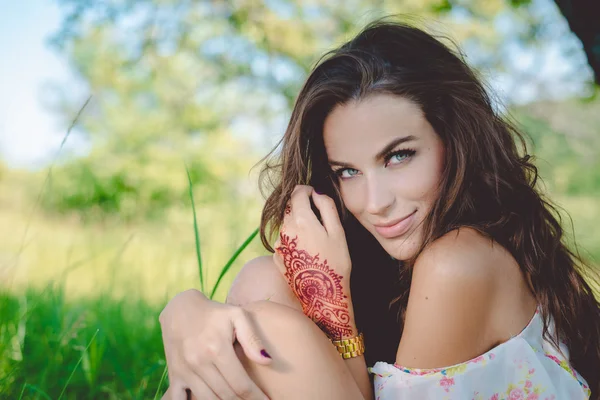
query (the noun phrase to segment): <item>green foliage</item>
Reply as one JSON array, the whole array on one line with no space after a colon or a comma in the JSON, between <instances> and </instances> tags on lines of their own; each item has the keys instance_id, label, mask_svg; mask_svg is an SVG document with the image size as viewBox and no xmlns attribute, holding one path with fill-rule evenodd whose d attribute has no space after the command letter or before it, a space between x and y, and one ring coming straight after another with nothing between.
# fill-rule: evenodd
<instances>
[{"instance_id":1,"label":"green foliage","mask_svg":"<svg viewBox=\"0 0 600 400\"><path fill-rule=\"evenodd\" d=\"M99 145L86 157L73 159L53 168L49 187L42 198L42 204L47 211L63 214L76 214L86 220L98 220L115 216L128 221L161 218L170 208L189 207L188 182L185 169L187 165L196 193L196 201L201 206L221 202L230 205L232 200L241 200L248 196L246 176L257 156L253 155L244 139L233 141L225 135L216 133L197 140L190 140L177 146L165 146L160 143L150 143L135 151L123 151L118 145L109 150Z\"/></svg>"},{"instance_id":2,"label":"green foliage","mask_svg":"<svg viewBox=\"0 0 600 400\"><path fill-rule=\"evenodd\" d=\"M182 177L185 173L182 156L161 150L156 152L153 157L149 157L149 152L123 155L105 152L96 152L85 158L75 160L67 164L54 168L50 189L43 199L46 208L62 213L76 213L88 219L98 220L111 215L116 215L127 220L138 218L154 218L162 216L167 209L173 206L187 204L185 181ZM196 186L203 189L203 201L214 201L218 194L219 189L223 184L200 159L190 161L191 176Z\"/></svg>"},{"instance_id":3,"label":"green foliage","mask_svg":"<svg viewBox=\"0 0 600 400\"><path fill-rule=\"evenodd\" d=\"M529 8L521 1L515 9L502 0L456 2L447 0L380 2L376 8L367 0L336 2L317 0L308 3L291 0L268 2L244 0L233 3L219 2L128 1L84 2L77 0L58 0L67 14L53 40L56 47L68 57L74 70L93 96L92 104L81 117L77 129L92 146L92 153L82 159L67 159L53 177L52 195L44 204L48 210L98 217L116 214L128 219L151 217L182 201L185 195L179 173L182 163L193 159L198 168L191 168L195 186L209 199L227 200L229 191L215 193L211 187L230 183L230 178L219 180L212 173L217 167L208 160L212 152L221 150L204 145L206 137L219 135L222 142L239 142L239 126L260 126L263 132L242 132L245 137L262 135L289 112L299 88L311 66L325 50L348 38L370 20L386 15L401 13L413 16L404 18L443 34L447 31L466 47L476 43L476 66L499 69L503 64L502 47L524 36L520 30L501 33L494 23L499 16L522 24ZM82 102L65 91L57 107L69 119ZM265 153L265 148L246 146L246 153ZM528 16L525 23L534 27L544 22ZM445 26L425 23L435 19ZM542 38L528 38L535 43Z\"/></svg>"},{"instance_id":4,"label":"green foliage","mask_svg":"<svg viewBox=\"0 0 600 400\"><path fill-rule=\"evenodd\" d=\"M117 301L101 294L75 302L66 300L62 288L52 285L43 290L29 290L23 295L0 293L0 398L18 399L22 392L23 399L140 399L153 398L157 390L165 364L160 328L156 320L160 309L132 298Z\"/></svg>"},{"instance_id":5,"label":"green foliage","mask_svg":"<svg viewBox=\"0 0 600 400\"><path fill-rule=\"evenodd\" d=\"M595 100L587 101L575 99L558 102L538 102L516 109L515 115L530 138L530 152L536 156L536 164L549 190L555 195L581 196L600 195L600 138L597 134L600 123L600 116L597 111L600 106L600 98Z\"/></svg>"}]
</instances>

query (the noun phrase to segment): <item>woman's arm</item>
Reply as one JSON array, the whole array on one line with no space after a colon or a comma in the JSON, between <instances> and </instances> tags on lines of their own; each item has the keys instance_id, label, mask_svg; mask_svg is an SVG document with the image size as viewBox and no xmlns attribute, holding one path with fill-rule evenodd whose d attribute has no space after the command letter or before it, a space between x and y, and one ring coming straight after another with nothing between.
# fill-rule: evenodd
<instances>
[{"instance_id":1,"label":"woman's arm","mask_svg":"<svg viewBox=\"0 0 600 400\"><path fill-rule=\"evenodd\" d=\"M235 279L230 289L227 299L228 304L246 306L256 301L267 300L281 304L302 311L302 306L279 271L272 257L266 256L254 259L244 266ZM364 356L359 356L344 361L366 400L373 397L373 391L368 374ZM351 300L347 299L351 307ZM315 357L320 356L315 353Z\"/></svg>"},{"instance_id":2,"label":"woman's arm","mask_svg":"<svg viewBox=\"0 0 600 400\"><path fill-rule=\"evenodd\" d=\"M199 291L191 289L176 295L162 311L159 318L163 334L163 342L169 370L170 386L164 398L171 400L186 400L185 389L190 387L194 398L229 398L233 392L243 399L264 399L264 394L247 375L233 351L232 340L237 339L242 345L248 358L259 364L267 364L271 361L260 354L264 348L259 337L248 319L244 307L262 300L268 300L302 311L302 307L277 269L272 257L266 256L252 260L245 265L236 278L229 292L226 304L210 301ZM344 361L366 400L372 398L372 391L363 356Z\"/></svg>"}]
</instances>

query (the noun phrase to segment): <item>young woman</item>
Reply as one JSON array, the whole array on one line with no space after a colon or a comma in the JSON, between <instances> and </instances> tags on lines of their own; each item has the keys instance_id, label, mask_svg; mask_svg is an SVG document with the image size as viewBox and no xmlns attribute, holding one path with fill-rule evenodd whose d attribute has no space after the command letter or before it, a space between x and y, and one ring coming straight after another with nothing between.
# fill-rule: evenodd
<instances>
[{"instance_id":1,"label":"young woman","mask_svg":"<svg viewBox=\"0 0 600 400\"><path fill-rule=\"evenodd\" d=\"M592 271L566 246L556 212L536 189L537 171L527 154L521 134L496 111L481 83L460 56L425 32L407 25L380 21L370 25L351 41L331 52L314 68L298 97L280 151L264 171L274 187L264 207L261 226L263 244L275 254L250 261L237 276L226 304L213 303L196 291L183 292L170 302L160 316L171 385L165 398L186 399L186 392L199 399L233 398L332 399L376 398L453 399L600 399L600 306L583 275ZM268 239L278 232L273 249Z\"/></svg>"}]
</instances>

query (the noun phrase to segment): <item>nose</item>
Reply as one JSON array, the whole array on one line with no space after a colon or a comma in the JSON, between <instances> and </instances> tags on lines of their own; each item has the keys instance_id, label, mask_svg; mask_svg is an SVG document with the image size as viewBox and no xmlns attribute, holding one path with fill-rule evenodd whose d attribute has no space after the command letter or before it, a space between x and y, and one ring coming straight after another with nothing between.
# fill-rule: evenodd
<instances>
[{"instance_id":1,"label":"nose","mask_svg":"<svg viewBox=\"0 0 600 400\"><path fill-rule=\"evenodd\" d=\"M367 195L366 211L371 214L376 215L383 215L387 213L393 205L395 201L395 196L389 185L381 177L373 176L367 179L367 190L366 197Z\"/></svg>"}]
</instances>

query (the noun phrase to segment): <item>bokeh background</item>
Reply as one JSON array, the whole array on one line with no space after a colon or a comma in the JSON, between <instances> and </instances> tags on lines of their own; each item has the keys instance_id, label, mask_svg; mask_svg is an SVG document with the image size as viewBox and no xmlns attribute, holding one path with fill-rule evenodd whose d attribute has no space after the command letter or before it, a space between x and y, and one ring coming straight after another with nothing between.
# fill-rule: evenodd
<instances>
[{"instance_id":1,"label":"bokeh background","mask_svg":"<svg viewBox=\"0 0 600 400\"><path fill-rule=\"evenodd\" d=\"M402 13L407 20L454 39L496 95L498 108L516 119L530 138L530 147L543 178L539 188L564 209L563 219L571 244L576 239L580 253L596 266L600 265L600 102L598 85L600 13L582 1L520 0L196 0L27 0L0 4L0 399L159 399L167 384L158 315L171 296L193 286L222 301L235 274L248 259L266 253L255 238L232 263L227 263L258 226L263 199L257 187L258 168L251 169L282 136L296 94L312 66L324 52L348 39L368 22L383 15Z\"/></svg>"}]
</instances>

